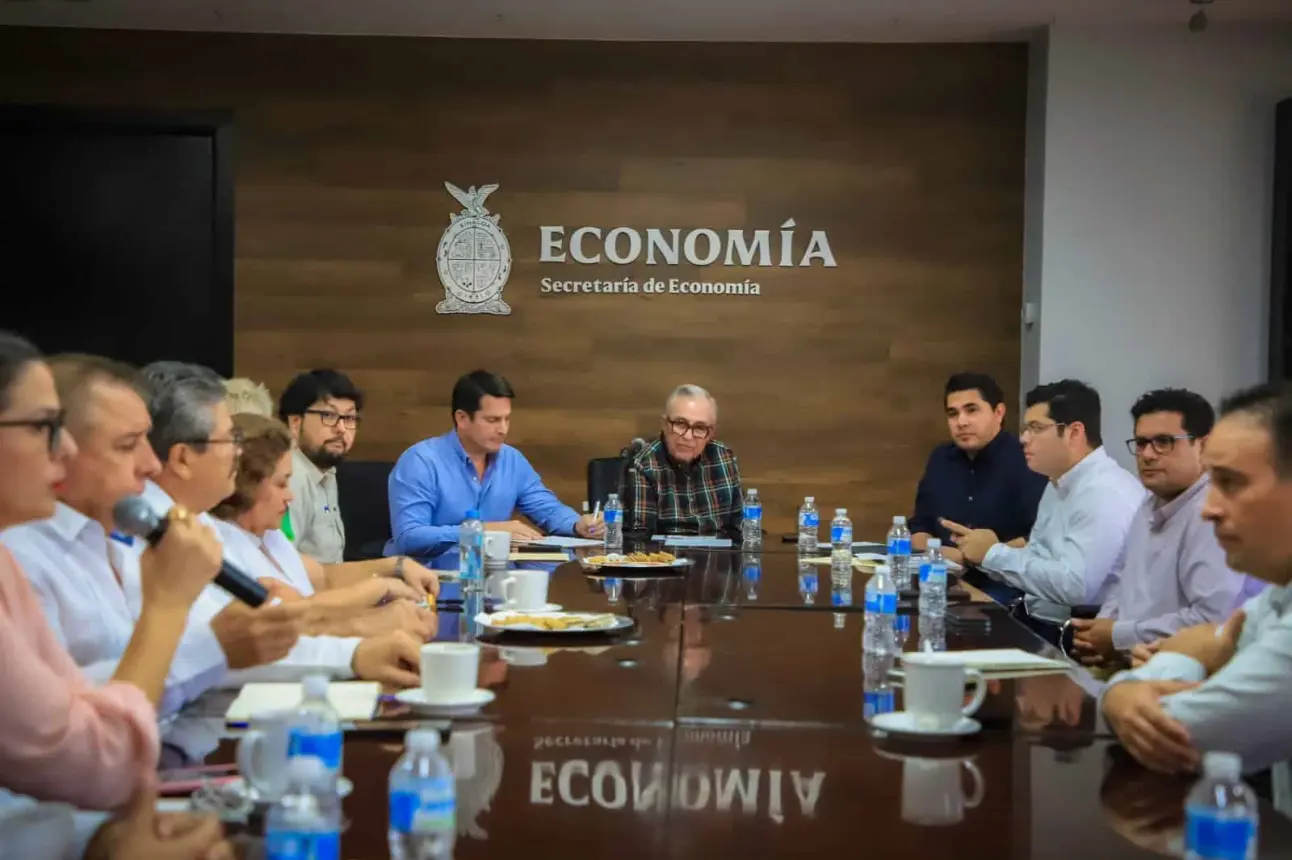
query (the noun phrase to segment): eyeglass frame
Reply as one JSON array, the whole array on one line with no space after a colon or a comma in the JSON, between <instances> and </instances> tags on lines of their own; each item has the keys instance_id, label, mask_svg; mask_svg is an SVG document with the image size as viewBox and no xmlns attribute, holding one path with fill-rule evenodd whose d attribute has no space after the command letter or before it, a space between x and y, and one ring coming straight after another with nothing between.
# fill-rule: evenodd
<instances>
[{"instance_id":1,"label":"eyeglass frame","mask_svg":"<svg viewBox=\"0 0 1292 860\"><path fill-rule=\"evenodd\" d=\"M696 441L705 441L713 437L715 426L704 424L697 425L680 418L672 418L664 414L663 418L672 433L679 438L685 438L688 430ZM697 426L705 428L702 436L697 430ZM678 424L682 425L682 430L678 429Z\"/></svg>"},{"instance_id":2,"label":"eyeglass frame","mask_svg":"<svg viewBox=\"0 0 1292 860\"><path fill-rule=\"evenodd\" d=\"M58 450L66 422L66 409L61 409L56 413L46 418L40 419L21 419L0 420L0 428L24 428L42 430L46 433L48 453L52 455Z\"/></svg>"},{"instance_id":3,"label":"eyeglass frame","mask_svg":"<svg viewBox=\"0 0 1292 860\"><path fill-rule=\"evenodd\" d=\"M1034 437L1039 435L1052 427L1059 428L1070 426L1070 422L1052 422L1041 427L1039 429L1034 426L1035 422L1030 422L1024 424L1020 429L1019 433L1020 439L1024 434L1029 434Z\"/></svg>"},{"instance_id":4,"label":"eyeglass frame","mask_svg":"<svg viewBox=\"0 0 1292 860\"><path fill-rule=\"evenodd\" d=\"M333 410L326 410L310 408L303 411L304 415L315 415L319 417L322 425L329 428L334 428L340 424L348 428L356 431L363 418L358 412L346 415ZM330 424L327 419L327 415L336 416Z\"/></svg>"},{"instance_id":5,"label":"eyeglass frame","mask_svg":"<svg viewBox=\"0 0 1292 860\"><path fill-rule=\"evenodd\" d=\"M231 430L230 438L218 439L209 438L199 439L181 439L175 440L174 444L183 444L194 446L229 444L237 448L241 448L245 443L245 434L241 429L236 427Z\"/></svg>"},{"instance_id":6,"label":"eyeglass frame","mask_svg":"<svg viewBox=\"0 0 1292 860\"><path fill-rule=\"evenodd\" d=\"M1143 450L1151 445L1155 453L1161 456L1169 455L1174 449L1177 443L1181 441L1196 439L1194 435L1186 433L1177 435L1165 434L1159 434L1144 440L1144 444L1140 446L1141 437L1136 437L1126 440L1127 449L1132 456L1138 456ZM1159 440L1169 440L1170 444L1165 451L1157 444Z\"/></svg>"}]
</instances>

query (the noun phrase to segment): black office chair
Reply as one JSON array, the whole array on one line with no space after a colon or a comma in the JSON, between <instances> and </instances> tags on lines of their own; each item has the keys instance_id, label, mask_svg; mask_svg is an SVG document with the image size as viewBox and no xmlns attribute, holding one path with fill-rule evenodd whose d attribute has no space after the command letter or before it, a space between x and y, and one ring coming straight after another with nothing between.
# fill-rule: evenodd
<instances>
[{"instance_id":1,"label":"black office chair","mask_svg":"<svg viewBox=\"0 0 1292 860\"><path fill-rule=\"evenodd\" d=\"M346 534L344 561L357 561L382 557L385 544L391 537L388 482L394 463L383 461L344 461L337 469L338 500Z\"/></svg>"},{"instance_id":2,"label":"black office chair","mask_svg":"<svg viewBox=\"0 0 1292 860\"><path fill-rule=\"evenodd\" d=\"M587 501L593 510L598 503L604 508L609 495L621 492L620 481L624 466L624 459L620 457L605 457L589 460L587 468Z\"/></svg>"}]
</instances>

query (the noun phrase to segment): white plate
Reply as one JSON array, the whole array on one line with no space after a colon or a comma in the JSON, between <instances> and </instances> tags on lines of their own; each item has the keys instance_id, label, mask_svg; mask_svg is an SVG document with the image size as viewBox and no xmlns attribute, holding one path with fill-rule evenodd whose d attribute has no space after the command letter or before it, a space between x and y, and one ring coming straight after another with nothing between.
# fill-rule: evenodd
<instances>
[{"instance_id":1,"label":"white plate","mask_svg":"<svg viewBox=\"0 0 1292 860\"><path fill-rule=\"evenodd\" d=\"M498 612L513 612L528 613L532 614L558 612L562 610L562 606L554 603L547 603L542 606L532 609L523 609L506 604L502 604L497 607Z\"/></svg>"},{"instance_id":2,"label":"white plate","mask_svg":"<svg viewBox=\"0 0 1292 860\"><path fill-rule=\"evenodd\" d=\"M969 717L960 717L955 724L948 728L934 729L918 725L913 714L906 711L894 711L874 716L870 721L870 725L879 730L895 735L932 739L947 739L968 736L981 730L981 723Z\"/></svg>"},{"instance_id":3,"label":"white plate","mask_svg":"<svg viewBox=\"0 0 1292 860\"><path fill-rule=\"evenodd\" d=\"M442 698L428 699L424 690L420 688L411 688L396 692L395 699L419 711L435 713L458 712L473 712L494 700L496 696L491 690L480 688L471 691L465 695L455 695L450 698Z\"/></svg>"},{"instance_id":4,"label":"white plate","mask_svg":"<svg viewBox=\"0 0 1292 860\"><path fill-rule=\"evenodd\" d=\"M572 635L613 633L633 626L633 619L608 613L580 612L547 613L504 611L499 611L492 613L481 613L474 618L475 622L492 631L503 632L518 632L539 633L547 635ZM591 619L598 618L611 619L610 623L599 627L580 627L561 629L549 629L531 624L501 626L507 619L519 615L547 615L555 617L570 617Z\"/></svg>"}]
</instances>

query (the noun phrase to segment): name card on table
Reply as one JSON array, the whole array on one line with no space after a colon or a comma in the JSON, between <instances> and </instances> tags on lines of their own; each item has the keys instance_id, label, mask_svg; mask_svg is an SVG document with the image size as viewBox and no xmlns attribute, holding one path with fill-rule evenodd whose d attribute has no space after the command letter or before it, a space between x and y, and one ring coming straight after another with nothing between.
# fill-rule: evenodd
<instances>
[{"instance_id":1,"label":"name card on table","mask_svg":"<svg viewBox=\"0 0 1292 860\"><path fill-rule=\"evenodd\" d=\"M729 548L733 547L733 541L729 538L704 537L700 536L654 535L650 540L658 542L662 541L665 546L688 548L709 548L716 549Z\"/></svg>"}]
</instances>

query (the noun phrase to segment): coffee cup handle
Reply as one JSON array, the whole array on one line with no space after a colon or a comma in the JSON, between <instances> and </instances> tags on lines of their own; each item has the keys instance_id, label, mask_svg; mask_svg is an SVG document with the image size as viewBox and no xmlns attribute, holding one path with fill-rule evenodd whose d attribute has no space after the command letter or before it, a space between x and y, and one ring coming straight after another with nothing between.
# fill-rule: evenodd
<instances>
[{"instance_id":1,"label":"coffee cup handle","mask_svg":"<svg viewBox=\"0 0 1292 860\"><path fill-rule=\"evenodd\" d=\"M502 596L504 604L513 604L511 592L511 587L517 583L517 579L513 576L509 576L502 580L501 587Z\"/></svg>"},{"instance_id":2,"label":"coffee cup handle","mask_svg":"<svg viewBox=\"0 0 1292 860\"><path fill-rule=\"evenodd\" d=\"M246 785L259 791L264 791L263 780L256 770L256 765L258 750L267 740L266 733L255 728L244 733L236 747L236 763Z\"/></svg>"},{"instance_id":3,"label":"coffee cup handle","mask_svg":"<svg viewBox=\"0 0 1292 860\"><path fill-rule=\"evenodd\" d=\"M964 760L963 765L972 777L973 787L969 795L964 798L964 804L965 808L972 809L977 807L983 799L985 784L980 771L976 765L970 760Z\"/></svg>"},{"instance_id":4,"label":"coffee cup handle","mask_svg":"<svg viewBox=\"0 0 1292 860\"><path fill-rule=\"evenodd\" d=\"M975 692L971 702L962 708L962 715L971 716L980 708L984 701L987 691L987 687L983 674L979 670L972 668L965 668L966 677L975 687Z\"/></svg>"}]
</instances>

